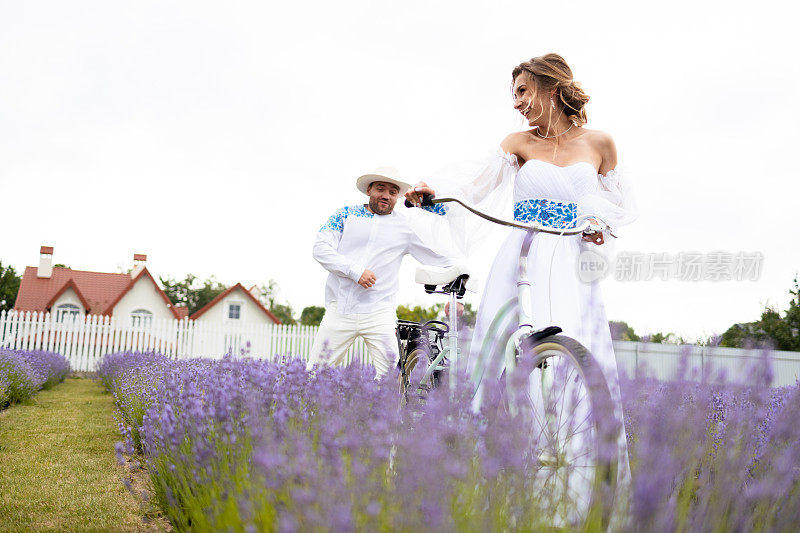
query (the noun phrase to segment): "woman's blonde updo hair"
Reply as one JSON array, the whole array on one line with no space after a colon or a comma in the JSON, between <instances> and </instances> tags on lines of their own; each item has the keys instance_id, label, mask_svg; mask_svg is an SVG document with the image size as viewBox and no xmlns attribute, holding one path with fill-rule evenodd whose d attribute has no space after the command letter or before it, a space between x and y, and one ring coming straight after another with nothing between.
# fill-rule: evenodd
<instances>
[{"instance_id":1,"label":"woman's blonde updo hair","mask_svg":"<svg viewBox=\"0 0 800 533\"><path fill-rule=\"evenodd\" d=\"M585 106L590 97L584 92L578 83L574 81L572 71L562 56L554 53L549 53L524 62L515 67L512 72L512 91L514 81L522 72L527 72L533 79L537 90L548 93L555 88L559 99L563 105L564 111L568 118L578 126L584 125L587 121Z\"/></svg>"}]
</instances>

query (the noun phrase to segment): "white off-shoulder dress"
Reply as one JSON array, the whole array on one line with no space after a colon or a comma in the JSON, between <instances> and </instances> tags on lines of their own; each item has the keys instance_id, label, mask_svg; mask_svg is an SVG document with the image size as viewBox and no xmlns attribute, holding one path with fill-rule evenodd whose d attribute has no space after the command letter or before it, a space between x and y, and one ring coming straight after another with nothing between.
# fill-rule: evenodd
<instances>
[{"instance_id":1,"label":"white off-shoulder dress","mask_svg":"<svg viewBox=\"0 0 800 533\"><path fill-rule=\"evenodd\" d=\"M452 196L466 200L480 209L502 218L536 223L558 229L574 227L575 218L585 214L598 215L615 230L635 220L638 215L631 189L618 168L601 176L591 162L579 162L563 167L539 160L529 160L519 167L516 156L499 150L480 165L466 172L452 172L438 180L434 177L429 181L439 197ZM533 328L537 329L552 325L561 327L564 334L577 340L591 351L603 370L615 403L615 415L622 423L623 419L616 360L599 280L582 281L578 274L579 255L586 249L609 258L612 238L605 234L605 244L599 245L583 241L580 235L564 236L539 233L534 236L528 258L528 275L531 282ZM519 256L526 231L512 228L497 253L485 284L472 339L469 360L474 365L490 325L500 310L518 294L517 284ZM479 225L491 225L453 204L437 204L435 211L446 219L451 241L469 257L486 252L488 243L479 241ZM626 484L630 475L624 432L619 438L621 483ZM516 328L518 315L514 304L506 318L508 327ZM493 377L490 372L484 378L498 377L503 365L490 362L486 369L495 368Z\"/></svg>"}]
</instances>

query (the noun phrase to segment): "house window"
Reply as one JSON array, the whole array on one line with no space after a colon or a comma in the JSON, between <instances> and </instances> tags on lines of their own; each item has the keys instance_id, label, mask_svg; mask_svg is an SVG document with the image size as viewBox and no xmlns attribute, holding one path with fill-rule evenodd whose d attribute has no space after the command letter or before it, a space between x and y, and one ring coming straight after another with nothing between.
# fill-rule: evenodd
<instances>
[{"instance_id":1,"label":"house window","mask_svg":"<svg viewBox=\"0 0 800 533\"><path fill-rule=\"evenodd\" d=\"M153 313L148 310L144 309L135 309L131 314L131 324L135 327L139 326L144 327L148 326L152 323Z\"/></svg>"},{"instance_id":2,"label":"house window","mask_svg":"<svg viewBox=\"0 0 800 533\"><path fill-rule=\"evenodd\" d=\"M80 309L77 305L66 303L59 305L56 309L56 320L59 322L63 322L76 319L80 314Z\"/></svg>"},{"instance_id":3,"label":"house window","mask_svg":"<svg viewBox=\"0 0 800 533\"><path fill-rule=\"evenodd\" d=\"M237 320L241 318L241 303L230 303L228 306L228 319Z\"/></svg>"}]
</instances>

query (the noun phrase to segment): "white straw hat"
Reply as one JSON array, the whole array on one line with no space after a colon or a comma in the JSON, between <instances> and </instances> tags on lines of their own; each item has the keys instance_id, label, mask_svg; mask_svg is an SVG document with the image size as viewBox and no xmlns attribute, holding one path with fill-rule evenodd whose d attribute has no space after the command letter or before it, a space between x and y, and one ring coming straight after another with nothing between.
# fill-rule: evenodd
<instances>
[{"instance_id":1,"label":"white straw hat","mask_svg":"<svg viewBox=\"0 0 800 533\"><path fill-rule=\"evenodd\" d=\"M367 195L367 190L370 184L377 181L390 183L396 185L400 188L399 195L404 195L411 185L401 180L399 171L392 167L380 167L375 169L373 173L363 175L358 178L356 182L357 189Z\"/></svg>"}]
</instances>

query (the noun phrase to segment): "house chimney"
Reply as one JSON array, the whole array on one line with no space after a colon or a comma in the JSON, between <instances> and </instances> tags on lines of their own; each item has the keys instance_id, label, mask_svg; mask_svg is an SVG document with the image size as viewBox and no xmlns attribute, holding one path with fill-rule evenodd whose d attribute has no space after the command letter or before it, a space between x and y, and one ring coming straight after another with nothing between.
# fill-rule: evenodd
<instances>
[{"instance_id":1,"label":"house chimney","mask_svg":"<svg viewBox=\"0 0 800 533\"><path fill-rule=\"evenodd\" d=\"M256 285L252 285L248 290L255 298L257 300L260 302L262 301L263 294L261 289Z\"/></svg>"},{"instance_id":2,"label":"house chimney","mask_svg":"<svg viewBox=\"0 0 800 533\"><path fill-rule=\"evenodd\" d=\"M134 264L133 268L131 272L131 277L134 278L144 269L147 258L146 254L134 254L133 258Z\"/></svg>"},{"instance_id":3,"label":"house chimney","mask_svg":"<svg viewBox=\"0 0 800 533\"><path fill-rule=\"evenodd\" d=\"M37 278L51 278L52 274L52 264L53 246L40 246L40 260L39 267L37 271Z\"/></svg>"}]
</instances>

